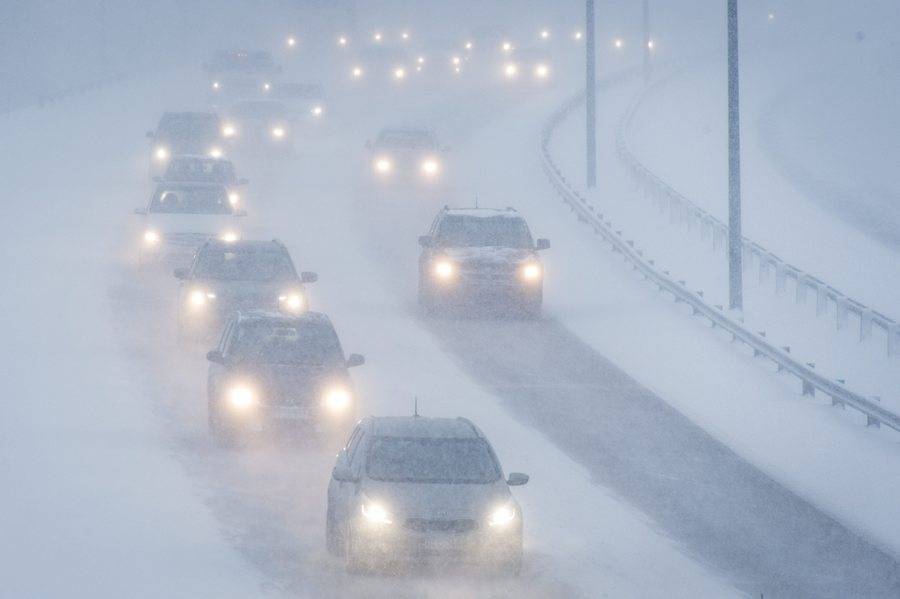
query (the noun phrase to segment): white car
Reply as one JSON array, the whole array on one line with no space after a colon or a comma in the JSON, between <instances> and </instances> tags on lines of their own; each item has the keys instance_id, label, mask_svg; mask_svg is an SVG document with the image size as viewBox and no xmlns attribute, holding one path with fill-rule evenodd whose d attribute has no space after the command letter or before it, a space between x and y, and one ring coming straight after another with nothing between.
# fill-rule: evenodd
<instances>
[{"instance_id":1,"label":"white car","mask_svg":"<svg viewBox=\"0 0 900 599\"><path fill-rule=\"evenodd\" d=\"M157 186L146 208L138 208L135 213L141 217L139 261L141 265L152 263L163 263L167 265L182 266L189 265L197 248L209 238L217 238L227 242L241 240L241 217L245 217L247 212L237 209L229 200L227 187L219 184L161 182Z\"/></svg>"}]
</instances>

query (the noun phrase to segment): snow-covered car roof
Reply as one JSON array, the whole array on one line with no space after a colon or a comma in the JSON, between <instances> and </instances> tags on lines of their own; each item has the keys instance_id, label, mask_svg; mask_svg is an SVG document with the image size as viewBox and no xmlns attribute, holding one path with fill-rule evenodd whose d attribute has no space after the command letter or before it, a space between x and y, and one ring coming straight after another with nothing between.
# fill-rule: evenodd
<instances>
[{"instance_id":1,"label":"snow-covered car roof","mask_svg":"<svg viewBox=\"0 0 900 599\"><path fill-rule=\"evenodd\" d=\"M504 209L486 208L445 208L444 213L448 215L482 218L503 217L517 219L524 218L513 208L509 207Z\"/></svg>"},{"instance_id":2,"label":"snow-covered car roof","mask_svg":"<svg viewBox=\"0 0 900 599\"><path fill-rule=\"evenodd\" d=\"M410 416L408 417L370 417L371 429L373 434L377 436L433 438L478 438L482 435L470 420L463 418L443 418Z\"/></svg>"}]
</instances>

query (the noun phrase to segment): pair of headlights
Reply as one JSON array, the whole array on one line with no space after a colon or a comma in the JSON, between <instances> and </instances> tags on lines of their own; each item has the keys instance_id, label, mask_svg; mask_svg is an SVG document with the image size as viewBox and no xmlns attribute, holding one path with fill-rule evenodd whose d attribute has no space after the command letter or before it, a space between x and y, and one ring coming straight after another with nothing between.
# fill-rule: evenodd
<instances>
[{"instance_id":1,"label":"pair of headlights","mask_svg":"<svg viewBox=\"0 0 900 599\"><path fill-rule=\"evenodd\" d=\"M258 404L260 398L255 386L248 384L237 384L228 389L227 398L229 406L236 411L245 411L251 409ZM352 401L352 395L346 387L337 385L326 390L321 397L322 404L327 411L334 414L342 414L349 408Z\"/></svg>"},{"instance_id":2,"label":"pair of headlights","mask_svg":"<svg viewBox=\"0 0 900 599\"><path fill-rule=\"evenodd\" d=\"M535 79L542 80L547 79L550 74L550 69L548 65L544 63L536 63L533 68L533 75ZM520 70L519 65L513 62L509 62L503 66L503 73L506 78L510 79L514 79L518 77Z\"/></svg>"},{"instance_id":3,"label":"pair of headlights","mask_svg":"<svg viewBox=\"0 0 900 599\"><path fill-rule=\"evenodd\" d=\"M426 177L433 177L439 174L441 165L437 159L433 158L425 158L419 165L420 172ZM374 169L378 174L385 175L391 173L394 169L393 161L388 157L378 157L374 162Z\"/></svg>"},{"instance_id":4,"label":"pair of headlights","mask_svg":"<svg viewBox=\"0 0 900 599\"><path fill-rule=\"evenodd\" d=\"M278 296L279 307L284 311L295 313L301 312L305 307L305 298L300 292L289 292ZM190 306L196 309L203 308L217 297L214 292L203 289L194 289L189 292L187 300Z\"/></svg>"},{"instance_id":5,"label":"pair of headlights","mask_svg":"<svg viewBox=\"0 0 900 599\"><path fill-rule=\"evenodd\" d=\"M364 498L361 507L361 514L364 520L373 525L389 525L393 523L393 519L391 514L383 504ZM517 518L518 514L517 510L512 503L507 503L495 507L488 515L485 521L488 527L495 529L502 529L510 525Z\"/></svg>"},{"instance_id":6,"label":"pair of headlights","mask_svg":"<svg viewBox=\"0 0 900 599\"><path fill-rule=\"evenodd\" d=\"M444 281L450 281L455 277L458 271L457 265L452 261L448 259L437 259L432 266L432 272L435 278ZM532 261L521 264L518 268L517 275L521 281L528 282L537 282L542 278L543 272L541 265L537 262Z\"/></svg>"}]
</instances>

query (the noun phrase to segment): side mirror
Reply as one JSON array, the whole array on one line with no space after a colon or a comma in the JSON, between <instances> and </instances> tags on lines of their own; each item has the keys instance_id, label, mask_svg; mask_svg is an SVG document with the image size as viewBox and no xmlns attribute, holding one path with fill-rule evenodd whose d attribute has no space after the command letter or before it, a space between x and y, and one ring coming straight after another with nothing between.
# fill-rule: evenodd
<instances>
[{"instance_id":1,"label":"side mirror","mask_svg":"<svg viewBox=\"0 0 900 599\"><path fill-rule=\"evenodd\" d=\"M180 267L175 269L173 273L176 279L187 279L189 275L189 268Z\"/></svg>"},{"instance_id":2,"label":"side mirror","mask_svg":"<svg viewBox=\"0 0 900 599\"><path fill-rule=\"evenodd\" d=\"M245 178L240 178L242 179L238 179L235 183L237 186L241 186L249 184L249 180Z\"/></svg>"},{"instance_id":3,"label":"side mirror","mask_svg":"<svg viewBox=\"0 0 900 599\"><path fill-rule=\"evenodd\" d=\"M351 469L347 465L339 464L334 467L332 474L332 478L339 482L357 482L358 478L353 473Z\"/></svg>"},{"instance_id":4,"label":"side mirror","mask_svg":"<svg viewBox=\"0 0 900 599\"><path fill-rule=\"evenodd\" d=\"M507 481L507 486L520 486L525 485L529 481L529 477L527 474L514 472L509 474Z\"/></svg>"},{"instance_id":5,"label":"side mirror","mask_svg":"<svg viewBox=\"0 0 900 599\"><path fill-rule=\"evenodd\" d=\"M148 130L145 134L145 135L148 139L152 139L155 138L155 132L153 131Z\"/></svg>"},{"instance_id":6,"label":"side mirror","mask_svg":"<svg viewBox=\"0 0 900 599\"><path fill-rule=\"evenodd\" d=\"M432 247L433 243L432 237L427 235L423 235L418 237L418 242L421 247L425 248Z\"/></svg>"},{"instance_id":7,"label":"side mirror","mask_svg":"<svg viewBox=\"0 0 900 599\"><path fill-rule=\"evenodd\" d=\"M301 282L306 283L314 283L318 281L318 277L317 273L305 271L301 273Z\"/></svg>"},{"instance_id":8,"label":"side mirror","mask_svg":"<svg viewBox=\"0 0 900 599\"><path fill-rule=\"evenodd\" d=\"M349 355L346 361L346 364L348 368L356 367L365 364L365 359L363 355L353 353Z\"/></svg>"},{"instance_id":9,"label":"side mirror","mask_svg":"<svg viewBox=\"0 0 900 599\"><path fill-rule=\"evenodd\" d=\"M247 215L247 211L242 209L234 211L234 216L237 217L246 217Z\"/></svg>"},{"instance_id":10,"label":"side mirror","mask_svg":"<svg viewBox=\"0 0 900 599\"><path fill-rule=\"evenodd\" d=\"M134 214L141 215L146 215L147 213L147 209L145 208L137 208L134 210Z\"/></svg>"},{"instance_id":11,"label":"side mirror","mask_svg":"<svg viewBox=\"0 0 900 599\"><path fill-rule=\"evenodd\" d=\"M207 360L214 363L221 364L225 364L225 359L222 353L218 350L214 350L208 352L206 356Z\"/></svg>"},{"instance_id":12,"label":"side mirror","mask_svg":"<svg viewBox=\"0 0 900 599\"><path fill-rule=\"evenodd\" d=\"M541 238L536 240L536 250L545 250L550 248L550 240Z\"/></svg>"}]
</instances>

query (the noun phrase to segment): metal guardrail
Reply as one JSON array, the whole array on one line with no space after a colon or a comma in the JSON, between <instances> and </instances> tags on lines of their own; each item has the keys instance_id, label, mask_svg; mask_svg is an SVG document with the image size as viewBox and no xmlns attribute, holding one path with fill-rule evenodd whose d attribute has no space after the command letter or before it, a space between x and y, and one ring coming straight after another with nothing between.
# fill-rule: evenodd
<instances>
[{"instance_id":1,"label":"metal guardrail","mask_svg":"<svg viewBox=\"0 0 900 599\"><path fill-rule=\"evenodd\" d=\"M739 341L752 349L754 357L764 356L776 365L778 372L788 372L801 380L803 396L814 396L817 391L831 397L833 406L850 407L866 415L868 426L886 425L900 433L900 416L883 408L874 400L850 391L839 382L831 380L815 372L811 366L795 360L787 349L772 345L764 337L748 330L718 307L711 306L703 300L702 295L691 291L680 281L673 280L666 271L662 271L635 246L634 242L623 238L620 231L615 231L612 224L568 180L553 160L549 150L550 142L559 124L585 100L582 93L572 98L550 116L542 129L540 152L542 168L554 188L564 202L568 204L582 222L586 223L647 280L651 282L660 290L671 294L675 300L689 306L693 315L700 315L716 327L728 332L734 341Z\"/></svg>"},{"instance_id":2,"label":"metal guardrail","mask_svg":"<svg viewBox=\"0 0 900 599\"><path fill-rule=\"evenodd\" d=\"M43 108L45 105L57 102L73 96L96 90L121 81L125 78L123 74L115 74L109 76L91 80L80 84L74 85L49 93L41 94L28 100L0 106L0 114L9 114L15 111L31 107L36 107Z\"/></svg>"},{"instance_id":3,"label":"metal guardrail","mask_svg":"<svg viewBox=\"0 0 900 599\"><path fill-rule=\"evenodd\" d=\"M816 300L816 315L821 316L829 312L832 306L837 330L844 329L848 323L848 314L856 315L858 324L858 341L863 342L872 337L873 326L879 328L884 332L886 341L885 350L889 357L900 354L900 323L854 299L813 275L787 262L762 246L744 237L743 242L744 269L750 268L753 260L757 263L759 282L765 281L771 271L775 273L775 293L784 293L788 279L793 281L795 290L795 303L805 303L808 291L814 292ZM621 160L626 164L639 187L657 203L657 207L662 211L669 210L670 221L686 223L688 229L696 228L702 238L711 240L714 249L724 247L728 232L728 225L698 206L661 179L636 157L627 144L626 132L645 97L646 91L637 95L626 111L618 126L616 136L616 149ZM665 77L653 84L647 91L665 82Z\"/></svg>"}]
</instances>

